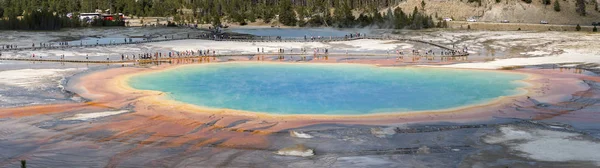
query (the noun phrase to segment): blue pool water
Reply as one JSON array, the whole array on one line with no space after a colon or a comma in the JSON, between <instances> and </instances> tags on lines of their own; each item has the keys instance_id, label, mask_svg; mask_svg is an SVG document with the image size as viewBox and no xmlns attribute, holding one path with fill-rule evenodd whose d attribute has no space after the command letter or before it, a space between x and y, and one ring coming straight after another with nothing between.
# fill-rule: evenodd
<instances>
[{"instance_id":1,"label":"blue pool water","mask_svg":"<svg viewBox=\"0 0 600 168\"><path fill-rule=\"evenodd\" d=\"M166 92L171 99L206 107L231 109L278 114L312 114L347 115L432 110L437 110L457 107L485 102L501 96L519 94L518 88L525 85L517 80L525 79L525 75L498 72L429 68L384 68L367 65L335 64L275 64L253 63L221 63L189 66L135 76L128 81L131 86L137 89L148 90L154 90Z\"/></svg>"},{"instance_id":2,"label":"blue pool water","mask_svg":"<svg viewBox=\"0 0 600 168\"><path fill-rule=\"evenodd\" d=\"M314 37L320 36L327 37L331 36L336 37L342 37L349 34L354 33L367 33L366 30L358 30L342 29L320 28L234 28L227 30L233 32L245 34L249 34L257 36L280 36L285 38L296 37L303 37L306 35L307 37L316 36Z\"/></svg>"},{"instance_id":3,"label":"blue pool water","mask_svg":"<svg viewBox=\"0 0 600 168\"><path fill-rule=\"evenodd\" d=\"M79 40L69 41L69 44L72 45L89 45L100 44L100 45L107 44L113 44L115 43L120 44L124 43L129 42L129 39L131 39L131 42L137 42L142 41L145 39L143 38L138 38L118 37L106 37L100 38L90 37L86 37L84 38Z\"/></svg>"}]
</instances>

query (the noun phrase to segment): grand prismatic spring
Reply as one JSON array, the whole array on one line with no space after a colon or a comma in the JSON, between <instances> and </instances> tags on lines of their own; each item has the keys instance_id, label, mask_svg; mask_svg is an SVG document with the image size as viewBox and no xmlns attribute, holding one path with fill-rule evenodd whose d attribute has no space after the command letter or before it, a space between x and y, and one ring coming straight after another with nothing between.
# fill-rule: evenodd
<instances>
[{"instance_id":1,"label":"grand prismatic spring","mask_svg":"<svg viewBox=\"0 0 600 168\"><path fill-rule=\"evenodd\" d=\"M155 90L167 93L165 97L184 102L211 108L222 108L276 114L320 114L337 115L366 114L433 110L441 110L485 102L503 96L510 96L520 93L516 89L524 84L516 82L525 78L525 75L480 71L475 71L440 68L416 68L378 67L370 65L335 64L243 63L225 63L190 66L172 69L165 71L132 77L129 82L134 88L142 90Z\"/></svg>"},{"instance_id":2,"label":"grand prismatic spring","mask_svg":"<svg viewBox=\"0 0 600 168\"><path fill-rule=\"evenodd\" d=\"M441 167L600 167L600 117L600 77L598 34L578 32L451 30L419 30L235 27L216 32L206 26L173 27L80 28L57 31L1 31L0 84L0 167L18 167L24 163L29 167Z\"/></svg>"}]
</instances>

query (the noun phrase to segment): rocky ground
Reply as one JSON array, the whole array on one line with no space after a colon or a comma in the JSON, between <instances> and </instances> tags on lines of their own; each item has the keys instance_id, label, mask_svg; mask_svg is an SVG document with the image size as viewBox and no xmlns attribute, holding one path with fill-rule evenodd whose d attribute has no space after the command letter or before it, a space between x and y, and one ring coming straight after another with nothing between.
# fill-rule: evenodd
<instances>
[{"instance_id":1,"label":"rocky ground","mask_svg":"<svg viewBox=\"0 0 600 168\"><path fill-rule=\"evenodd\" d=\"M546 21L550 24L567 25L573 25L577 24L586 25L591 25L592 22L599 22L600 12L595 10L595 5L600 4L595 0L588 0L586 4L586 16L579 15L576 11L576 0L560 1L561 12L554 11L553 4L547 5L542 4L542 1L532 1L532 3L528 4L521 0L501 0L498 2L495 0L481 0L481 5L476 2L469 3L467 0L460 1L452 0L425 0L425 13L442 18L452 18L456 21L465 21L469 18L474 18L479 22L489 22L498 23L503 20L507 20L513 23L524 23L539 24L542 20ZM402 8L405 13L411 13L416 6L421 10L421 0L407 0L401 2L397 7ZM384 13L387 9L382 11Z\"/></svg>"}]
</instances>

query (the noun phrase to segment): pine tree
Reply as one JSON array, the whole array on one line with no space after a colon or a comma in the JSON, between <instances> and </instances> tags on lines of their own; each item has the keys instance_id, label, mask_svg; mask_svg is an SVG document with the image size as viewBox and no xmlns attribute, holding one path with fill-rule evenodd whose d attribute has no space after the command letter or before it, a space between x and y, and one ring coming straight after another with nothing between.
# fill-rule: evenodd
<instances>
[{"instance_id":1,"label":"pine tree","mask_svg":"<svg viewBox=\"0 0 600 168\"><path fill-rule=\"evenodd\" d=\"M416 14L411 17L413 17L412 24L412 29L422 29L423 27L423 19L419 13L416 13Z\"/></svg>"},{"instance_id":2,"label":"pine tree","mask_svg":"<svg viewBox=\"0 0 600 168\"><path fill-rule=\"evenodd\" d=\"M225 19L229 21L242 23L255 21L255 19L261 19L268 23L277 14L282 15L282 21L289 25L285 19L296 20L303 16L310 18L309 23L329 26L333 23L346 27L351 27L362 23L356 22L352 12L360 12L364 15L362 21L372 21L374 12L388 7L386 15L381 16L384 21L385 28L398 28L406 26L414 27L413 20L420 20L424 27L431 26L428 15L422 13L409 15L397 16L395 10L391 9L395 4L393 0L0 0L0 19L0 27L26 28L30 25L39 25L31 22L23 22L19 20L26 14L39 9L63 16L67 13L92 12L96 9L109 9L114 13L123 13L128 16L135 18L157 16L177 18L180 23L191 22L220 24L220 19ZM40 20L39 26L51 27L52 19ZM71 27L74 22L70 20L60 20L62 26ZM281 4L290 4L292 10L281 10ZM421 7L422 12L426 7L425 0L415 7ZM328 12L331 8L335 11L335 16ZM96 22L96 25L106 25L106 22ZM186 8L192 13L184 12ZM482 0L468 0L474 2ZM301 19L298 23L302 24ZM297 8L305 8L295 10Z\"/></svg>"},{"instance_id":3,"label":"pine tree","mask_svg":"<svg viewBox=\"0 0 600 168\"><path fill-rule=\"evenodd\" d=\"M406 25L406 23L408 19L406 15L401 9L402 8L396 8L394 11L395 20L394 27L397 29L403 29Z\"/></svg>"},{"instance_id":4,"label":"pine tree","mask_svg":"<svg viewBox=\"0 0 600 168\"><path fill-rule=\"evenodd\" d=\"M551 4L551 0L544 0L542 1L544 5L550 5Z\"/></svg>"},{"instance_id":5,"label":"pine tree","mask_svg":"<svg viewBox=\"0 0 600 168\"><path fill-rule=\"evenodd\" d=\"M262 8L263 10L262 16L261 17L265 23L270 23L271 21L274 17L274 15L272 11L271 7L269 7L263 4Z\"/></svg>"},{"instance_id":6,"label":"pine tree","mask_svg":"<svg viewBox=\"0 0 600 168\"><path fill-rule=\"evenodd\" d=\"M417 16L419 12L417 7L415 5L415 7L412 14L412 20L414 20L415 16Z\"/></svg>"},{"instance_id":7,"label":"pine tree","mask_svg":"<svg viewBox=\"0 0 600 168\"><path fill-rule=\"evenodd\" d=\"M221 19L219 15L218 16L217 12L214 12L214 14L212 16L211 22L214 27L216 27L221 26L221 22L220 18Z\"/></svg>"},{"instance_id":8,"label":"pine tree","mask_svg":"<svg viewBox=\"0 0 600 168\"><path fill-rule=\"evenodd\" d=\"M554 10L557 12L561 11L560 4L559 5L559 0L555 0L554 5Z\"/></svg>"},{"instance_id":9,"label":"pine tree","mask_svg":"<svg viewBox=\"0 0 600 168\"><path fill-rule=\"evenodd\" d=\"M433 16L429 15L428 19L428 23L429 27L426 28L434 28L435 26L435 24L433 20Z\"/></svg>"},{"instance_id":10,"label":"pine tree","mask_svg":"<svg viewBox=\"0 0 600 168\"><path fill-rule=\"evenodd\" d=\"M387 13L386 12L387 19L392 20L394 19L393 10L392 12L391 8L388 8Z\"/></svg>"},{"instance_id":11,"label":"pine tree","mask_svg":"<svg viewBox=\"0 0 600 168\"><path fill-rule=\"evenodd\" d=\"M256 22L256 16L254 12L252 11L248 11L244 13L246 14L244 15L246 15L249 22Z\"/></svg>"},{"instance_id":12,"label":"pine tree","mask_svg":"<svg viewBox=\"0 0 600 168\"><path fill-rule=\"evenodd\" d=\"M376 10L373 14L373 23L376 24L376 25L381 27L384 22L384 19L381 14L377 11Z\"/></svg>"},{"instance_id":13,"label":"pine tree","mask_svg":"<svg viewBox=\"0 0 600 168\"><path fill-rule=\"evenodd\" d=\"M364 27L368 26L368 23L365 15L361 13L357 19L357 21L360 26L360 27Z\"/></svg>"},{"instance_id":14,"label":"pine tree","mask_svg":"<svg viewBox=\"0 0 600 168\"><path fill-rule=\"evenodd\" d=\"M393 24L394 25L396 21L395 15L394 17L394 13L391 8L388 8L386 16L386 24L387 28L394 28Z\"/></svg>"},{"instance_id":15,"label":"pine tree","mask_svg":"<svg viewBox=\"0 0 600 168\"><path fill-rule=\"evenodd\" d=\"M350 27L355 24L354 23L355 19L352 13L352 10L350 6L350 1L346 0L347 1L343 1L343 2L339 7L334 10L334 19L337 26L341 28L346 27Z\"/></svg>"},{"instance_id":16,"label":"pine tree","mask_svg":"<svg viewBox=\"0 0 600 168\"><path fill-rule=\"evenodd\" d=\"M288 26L295 26L297 22L296 15L292 7L291 1L289 0L281 0L283 1L278 1L280 2L279 11L279 19L280 23L281 23Z\"/></svg>"}]
</instances>

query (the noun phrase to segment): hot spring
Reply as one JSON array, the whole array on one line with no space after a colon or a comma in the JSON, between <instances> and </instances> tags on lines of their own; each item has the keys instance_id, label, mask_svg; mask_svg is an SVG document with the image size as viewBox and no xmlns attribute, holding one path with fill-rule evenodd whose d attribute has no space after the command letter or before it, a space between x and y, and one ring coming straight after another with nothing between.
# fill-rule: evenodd
<instances>
[{"instance_id":1,"label":"hot spring","mask_svg":"<svg viewBox=\"0 0 600 168\"><path fill-rule=\"evenodd\" d=\"M526 79L526 75L502 72L420 67L379 67L371 65L341 64L307 64L285 63L217 63L186 66L137 75L129 78L128 82L134 89L160 91L166 93L167 98L207 108L230 109L275 114L306 114L351 115L441 110L485 103L500 97L516 95L525 91L519 88L526 86L521 80Z\"/></svg>"}]
</instances>

